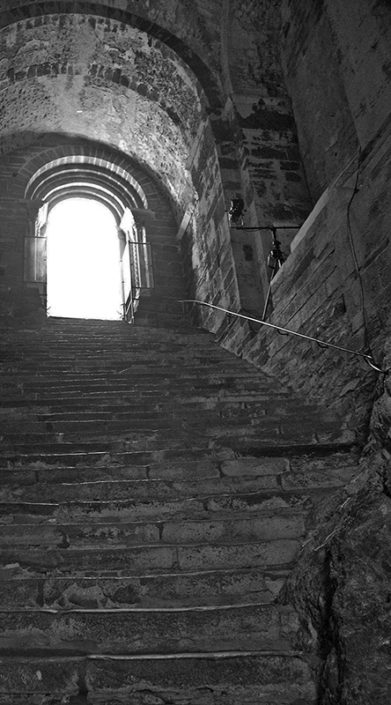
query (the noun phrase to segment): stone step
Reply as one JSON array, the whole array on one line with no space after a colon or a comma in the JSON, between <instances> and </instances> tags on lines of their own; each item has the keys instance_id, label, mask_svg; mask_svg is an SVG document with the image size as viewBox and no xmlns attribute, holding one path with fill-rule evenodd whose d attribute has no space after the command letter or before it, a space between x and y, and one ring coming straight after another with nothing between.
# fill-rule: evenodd
<instances>
[{"instance_id":1,"label":"stone step","mask_svg":"<svg viewBox=\"0 0 391 705\"><path fill-rule=\"evenodd\" d=\"M80 395L80 399L72 399L77 412L83 413L83 403L87 402L85 413L95 412L100 413L112 410L122 413L129 413L139 417L144 414L170 409L170 397L172 412L178 406L195 410L212 410L216 408L220 410L241 409L249 414L254 413L276 414L284 417L292 414L293 408L295 414L299 413L308 418L314 418L315 409L309 405L300 404L295 400L290 400L283 396L276 395L270 400L270 395L254 390L239 390L222 388L209 390L204 394L197 390L190 390L185 398L181 399L180 395L170 387L160 387L143 390L135 388L131 397L128 393L123 399L121 395L119 399L123 407L118 402L118 397L113 401L109 400L106 405L97 398L99 403L91 408L89 403L90 396ZM49 414L63 413L65 418L67 414L72 413L72 409L66 408L62 410L54 399L44 413ZM325 413L325 420L332 421L332 415L328 419ZM33 401L37 401L40 397L34 395ZM68 400L61 399L61 405ZM25 404L26 410L29 411L29 405Z\"/></svg>"},{"instance_id":2,"label":"stone step","mask_svg":"<svg viewBox=\"0 0 391 705\"><path fill-rule=\"evenodd\" d=\"M29 655L37 651L52 656L55 652L79 654L95 652L118 654L195 652L204 651L227 651L235 649L286 651L297 648L298 617L292 608L272 604L262 605L252 605L171 608L74 609L69 611L55 610L16 611L0 613L0 655Z\"/></svg>"},{"instance_id":3,"label":"stone step","mask_svg":"<svg viewBox=\"0 0 391 705\"><path fill-rule=\"evenodd\" d=\"M76 422L70 425L58 423L54 426L49 422L37 429L22 421L15 423L12 429L0 425L2 436L2 454L47 454L113 451L120 449L138 450L148 448L157 450L170 444L174 448L189 442L192 436L196 442L199 437L206 444L209 438L232 447L239 442L241 446L247 447L261 440L262 444L272 443L276 445L293 442L315 446L318 441L331 444L347 438L335 424L324 422L320 430L314 430L313 420L301 419L300 430L296 429L294 422L288 419L280 421L274 417L227 412L199 410L195 417L193 411L178 408L174 411L170 408L161 412L161 419L132 421L123 419L100 422Z\"/></svg>"},{"instance_id":4,"label":"stone step","mask_svg":"<svg viewBox=\"0 0 391 705\"><path fill-rule=\"evenodd\" d=\"M90 385L86 382L67 384L56 383L44 386L39 383L28 386L17 385L13 388L9 385L0 388L2 405L10 405L13 399L17 400L26 399L26 407L29 401L38 399L56 401L56 396L62 400L72 399L76 401L86 399L108 397L118 395L125 402L129 401L129 396L134 395L140 398L153 398L162 392L164 399L169 394L175 397L182 394L188 394L198 400L215 399L223 403L242 401L254 405L263 405L266 401L271 407L285 405L290 412L298 408L304 412L313 413L317 411L313 405L299 404L297 400L277 394L271 399L267 389L254 389L253 385L242 384L237 380L229 386L225 384L224 380L202 380L202 378L187 379L183 378L175 380L165 377L161 383L154 379L134 379L130 381L121 381L109 385L100 383Z\"/></svg>"},{"instance_id":5,"label":"stone step","mask_svg":"<svg viewBox=\"0 0 391 705\"><path fill-rule=\"evenodd\" d=\"M219 346L213 335L206 331L192 327L176 327L170 330L160 328L147 330L142 326L125 326L122 331L110 329L87 331L83 326L64 329L50 327L50 321L46 321L42 329L33 329L20 331L14 330L5 333L0 344L0 352L7 352L11 347L20 353L27 354L40 352L44 354L53 349L60 353L68 347L76 351L85 348L91 348L92 351L101 346L115 347L118 351L118 344L122 347L130 346L136 350L148 343L148 349L164 350L171 347L176 349L189 347L193 350L209 350L213 349L222 357L231 358L230 354Z\"/></svg>"},{"instance_id":6,"label":"stone step","mask_svg":"<svg viewBox=\"0 0 391 705\"><path fill-rule=\"evenodd\" d=\"M185 498L132 500L133 499L117 500L83 501L79 499L62 503L36 502L0 502L0 511L3 523L39 523L43 518L61 523L80 523L86 521L93 523L124 521L139 521L143 522L158 521L166 518L209 519L221 518L233 512L264 512L277 511L298 512L306 514L315 509L334 488L330 487L326 489L316 489L276 491L267 490L254 493L229 495L217 495Z\"/></svg>"},{"instance_id":7,"label":"stone step","mask_svg":"<svg viewBox=\"0 0 391 705\"><path fill-rule=\"evenodd\" d=\"M281 492L285 489L303 490L342 486L353 476L355 468L337 468L325 478L322 473L314 472L307 476L288 472L281 475L272 474L255 477L204 477L200 479L171 480L151 479L89 481L68 483L36 483L32 485L0 485L0 502L42 502L103 501L128 500L149 502L188 498L205 498L254 494L266 491Z\"/></svg>"},{"instance_id":8,"label":"stone step","mask_svg":"<svg viewBox=\"0 0 391 705\"><path fill-rule=\"evenodd\" d=\"M206 454L209 446L224 447L241 455L286 455L293 452L308 451L312 448L315 453L325 449L338 451L352 448L351 443L345 443L346 435L338 436L333 430L329 431L323 430L320 438L304 427L297 439L292 437L290 433L284 433L284 427L278 428L270 427L261 434L259 428L255 427L245 430L240 426L233 426L214 437L211 428L205 432L202 427L184 423L180 433L174 430L166 431L151 430L147 432L135 431L124 436L110 437L100 440L94 436L85 441L65 442L60 433L57 442L3 445L3 449L0 453L0 469L40 462L51 465L81 465L107 464L110 460L115 464L147 464L182 456L191 460L202 454ZM191 439L198 442L199 448L190 449ZM184 451L183 447L187 442L189 450Z\"/></svg>"},{"instance_id":9,"label":"stone step","mask_svg":"<svg viewBox=\"0 0 391 705\"><path fill-rule=\"evenodd\" d=\"M142 404L139 415L136 407L129 409L118 407L110 414L102 412L103 418L90 418L87 409L79 420L64 418L54 421L50 413L42 415L41 410L17 413L13 419L3 411L0 415L0 426L3 436L7 434L11 440L24 439L30 440L48 437L54 430L71 434L84 431L91 431L105 424L115 437L117 428L130 431L139 429L148 430L176 425L179 431L178 423L182 419L192 422L195 427L203 424L207 429L211 424L233 426L258 426L262 429L288 426L293 422L288 418L280 418L259 404L245 405L241 403L221 403L205 404L205 408L192 408L188 405L177 404L172 400L165 401L161 398L158 410L151 405ZM302 414L302 423L308 425L313 415L308 413L307 418ZM332 428L336 424L324 422L323 428Z\"/></svg>"},{"instance_id":10,"label":"stone step","mask_svg":"<svg viewBox=\"0 0 391 705\"><path fill-rule=\"evenodd\" d=\"M0 468L7 468L14 465L18 467L35 464L54 465L80 465L84 466L93 465L106 465L110 464L131 465L149 464L174 459L185 458L191 460L197 460L208 455L206 447L196 447L184 449L183 447L173 448L162 448L154 450L110 451L105 442L104 446L106 450L90 452L55 452L51 453L37 452L24 454L20 452L10 452L0 453Z\"/></svg>"},{"instance_id":11,"label":"stone step","mask_svg":"<svg viewBox=\"0 0 391 705\"><path fill-rule=\"evenodd\" d=\"M214 366L220 366L224 365L229 369L236 369L239 373L243 374L252 370L254 375L255 369L248 363L241 364L239 360L220 348L216 344L190 345L184 340L182 345L175 342L150 342L147 348L144 341L138 345L133 340L116 342L108 340L99 342L95 341L88 346L84 345L68 344L63 341L59 343L47 342L41 345L35 343L34 347L23 349L22 345L2 348L0 352L2 360L12 361L19 360L29 365L31 360L39 360L44 364L49 361L60 360L68 360L73 364L81 360L90 359L96 361L107 358L114 361L125 360L130 367L139 366L153 368L158 357L160 367L174 366L177 364L202 366L206 369L213 370Z\"/></svg>"},{"instance_id":12,"label":"stone step","mask_svg":"<svg viewBox=\"0 0 391 705\"><path fill-rule=\"evenodd\" d=\"M83 438L106 437L111 436L115 438L119 436L121 431L125 436L127 431L134 431L150 433L157 431L163 435L168 434L175 424L175 418L167 415L163 418L147 419L141 419L125 417L121 419L85 419L77 421L63 421L59 422L49 421L40 421L16 420L12 422L0 422L0 430L2 434L3 442L2 447L15 447L20 443L25 444L40 445L51 439L57 443L60 436L68 442Z\"/></svg>"},{"instance_id":13,"label":"stone step","mask_svg":"<svg viewBox=\"0 0 391 705\"><path fill-rule=\"evenodd\" d=\"M37 482L47 483L67 483L97 481L123 480L150 479L179 480L221 477L220 465L216 457L206 455L200 460L174 460L155 464L133 465L121 465L110 460L110 456L100 464L91 466L84 466L80 464L76 466L61 465L50 466L40 462L20 467L3 468L0 474L0 486L6 484L33 485ZM278 459L270 458L268 464L259 465L259 471L251 473L249 469L247 474L272 474L277 471L282 472L281 466ZM273 466L273 460L277 461ZM246 474L245 469L242 474Z\"/></svg>"},{"instance_id":14,"label":"stone step","mask_svg":"<svg viewBox=\"0 0 391 705\"><path fill-rule=\"evenodd\" d=\"M164 415L167 423L163 425L146 423L134 427L130 424L121 422L109 424L104 433L104 427L85 430L82 425L77 431L49 431L38 433L15 433L3 431L1 456L18 453L23 455L41 453L49 454L72 453L116 452L116 450L142 450L146 448L158 450L169 445L173 448L179 448L192 439L202 438L205 443L210 438L217 442L230 443L236 439L249 445L252 439L258 440L261 436L263 442L273 443L286 442L294 438L304 443L312 443L317 441L317 437L313 430L313 424L302 422L300 432L293 437L289 426L264 417L243 419L231 416L222 419L216 411L215 418L207 413L208 424L200 411L195 420L192 415L180 414L177 418ZM332 441L335 435L333 424L329 430L325 423L322 430L323 438L327 437Z\"/></svg>"},{"instance_id":15,"label":"stone step","mask_svg":"<svg viewBox=\"0 0 391 705\"><path fill-rule=\"evenodd\" d=\"M190 606L262 602L266 604L275 601L287 576L287 570L254 568L201 571L197 572L167 573L152 575L141 575L118 577L83 577L77 576L63 577L56 575L55 571L46 577L29 577L28 572L15 565L1 569L0 592L0 609L5 610L47 607L52 608L85 608L145 606L163 607Z\"/></svg>"},{"instance_id":16,"label":"stone step","mask_svg":"<svg viewBox=\"0 0 391 705\"><path fill-rule=\"evenodd\" d=\"M56 346L49 342L40 349L36 346L24 351L19 347L9 346L0 350L0 358L3 367L9 367L13 370L11 381L19 369L24 380L28 381L26 372L34 368L33 380L37 375L42 376L47 368L52 371L50 378L59 379L62 367L67 366L71 375L81 367L81 372L86 372L86 365L91 363L91 373L99 378L99 365L104 369L111 365L113 370L120 369L126 371L134 369L144 373L159 374L165 371L172 372L176 369L192 372L198 370L206 374L237 374L244 378L254 377L255 383L273 386L273 379L261 373L249 363L242 362L228 353L222 354L216 346L207 346L202 349L193 347L188 343L180 347L175 345L157 346L152 343L147 348L145 344L135 346L131 341L128 345L121 343L115 347L94 344L91 348L68 348L62 344ZM15 362L19 366L15 370Z\"/></svg>"},{"instance_id":17,"label":"stone step","mask_svg":"<svg viewBox=\"0 0 391 705\"><path fill-rule=\"evenodd\" d=\"M242 362L236 357L212 343L201 345L195 345L185 338L181 344L175 340L168 342L161 341L157 343L152 340L147 346L145 341L138 343L133 340L115 342L111 341L92 341L89 346L80 344L70 345L63 341L44 341L39 344L33 340L30 346L24 347L21 341L14 342L0 348L1 360L12 364L16 361L21 363L21 371L25 367L30 367L32 363L41 363L36 369L41 370L41 365L52 364L55 371L54 363L57 359L60 364L64 361L70 362L70 367L88 361L105 363L112 361L114 366L120 361L124 361L127 368L136 367L154 370L157 362L161 369L168 367L174 368L178 364L182 367L195 365L211 371L216 367L225 367L245 376L251 372L259 379L268 380L272 383L272 379L264 375L260 375L250 363Z\"/></svg>"},{"instance_id":18,"label":"stone step","mask_svg":"<svg viewBox=\"0 0 391 705\"><path fill-rule=\"evenodd\" d=\"M220 347L209 333L195 332L194 328L182 332L158 331L151 330L149 337L142 328L133 327L125 329L123 333L112 332L86 336L85 331L79 331L74 333L61 331L53 332L47 328L43 328L38 332L29 331L27 336L13 331L11 345L21 354L27 354L29 350L34 354L38 352L49 354L54 350L59 353L77 352L81 350L86 350L92 353L98 349L110 350L118 354L126 347L132 347L136 354L144 348L147 356L152 352L182 352L187 356L213 351L216 357L220 359L233 359L227 351ZM9 345L0 344L0 351L8 352ZM29 349L29 343L30 339L33 344ZM148 341L148 348L144 347Z\"/></svg>"},{"instance_id":19,"label":"stone step","mask_svg":"<svg viewBox=\"0 0 391 705\"><path fill-rule=\"evenodd\" d=\"M226 449L220 452L203 453L199 459L180 458L141 465L121 465L108 456L98 465L59 465L51 466L39 462L24 466L2 469L0 476L0 485L33 485L38 482L45 483L68 483L96 481L129 480L178 480L226 477L248 478L273 475L280 476L279 483L285 490L293 485L332 486L351 478L357 471L357 459L353 453L335 453L325 457L313 455L309 456L267 457L237 457Z\"/></svg>"},{"instance_id":20,"label":"stone step","mask_svg":"<svg viewBox=\"0 0 391 705\"><path fill-rule=\"evenodd\" d=\"M159 390L175 395L182 394L199 395L204 399L219 395L219 399L236 401L239 397L249 401L257 401L261 403L266 400L266 394L270 403L270 394L267 389L263 388L254 389L254 385L248 384L241 384L239 379L229 385L222 379L204 379L200 376L192 378L183 377L171 380L168 376L162 376L160 384L157 379L145 378L134 378L131 382L122 381L108 385L101 384L93 385L84 384L64 385L60 383L44 388L39 383L23 389L21 385L12 389L2 389L2 397L5 403L9 403L13 399L30 399L55 400L58 395L61 399L94 398L110 397L117 394L126 401L130 394L142 396L155 396ZM283 395L276 395L275 400L283 400L293 409L294 399L289 400ZM302 408L314 411L316 407L302 404Z\"/></svg>"},{"instance_id":21,"label":"stone step","mask_svg":"<svg viewBox=\"0 0 391 705\"><path fill-rule=\"evenodd\" d=\"M276 512L270 515L252 513L251 517L238 513L230 518L187 520L170 520L155 522L104 522L97 524L85 523L28 523L6 524L2 527L0 537L0 546L8 547L23 546L43 546L80 548L113 546L117 548L125 548L133 545L166 543L170 544L215 543L222 543L289 538L301 538L305 533L303 516L299 514L290 515Z\"/></svg>"},{"instance_id":22,"label":"stone step","mask_svg":"<svg viewBox=\"0 0 391 705\"><path fill-rule=\"evenodd\" d=\"M147 705L165 703L176 705L203 703L207 705L293 705L315 705L316 693L309 667L298 653L266 653L246 651L241 651L194 654L158 654L128 657L90 654L86 657L60 656L0 658L0 705L33 705L37 702L44 702L49 692L52 705L60 705L67 696L77 696L83 683L83 692L88 694L88 702L92 705Z\"/></svg>"},{"instance_id":23,"label":"stone step","mask_svg":"<svg viewBox=\"0 0 391 705\"><path fill-rule=\"evenodd\" d=\"M82 434L70 434L70 440L63 439L64 434L59 433L59 438L49 433L39 436L35 436L35 440L24 442L23 435L18 437L18 442L12 443L3 442L0 454L2 459L15 455L26 456L44 455L48 457L57 455L76 456L84 455L93 456L103 453L113 453L134 452L148 448L150 452L168 449L172 450L182 449L190 434L190 427L186 437L185 432L175 428L159 430L145 428L123 434L110 435L102 437L102 434L95 434L90 437L83 438ZM201 436L199 427L195 426L194 437ZM207 448L207 440L204 436L203 442Z\"/></svg>"},{"instance_id":24,"label":"stone step","mask_svg":"<svg viewBox=\"0 0 391 705\"><path fill-rule=\"evenodd\" d=\"M193 418L193 411L181 408L170 409L163 413L151 415L149 418L123 413L121 418L115 418L116 414L108 418L88 418L87 413L84 418L77 420L52 420L50 415L41 421L37 421L26 418L17 418L12 421L0 421L0 429L4 445L19 443L37 443L44 442L51 438L58 440L57 434L64 434L67 441L83 437L99 435L117 437L121 431L123 436L128 432L147 432L156 431L163 432L175 428L177 435L181 428L181 421L191 422ZM249 422L262 424L262 429L278 427L278 422L262 417L262 410L254 416L243 411L240 407L235 409L203 411L198 414L198 423L219 424L224 419L228 426L241 425Z\"/></svg>"},{"instance_id":25,"label":"stone step","mask_svg":"<svg viewBox=\"0 0 391 705\"><path fill-rule=\"evenodd\" d=\"M70 373L75 374L75 368L88 368L93 378L97 373L96 368L101 367L107 371L107 365L111 367L115 376L129 374L136 375L141 379L151 379L172 378L173 380L180 375L184 380L198 378L221 380L234 379L252 380L254 386L259 386L265 389L272 388L273 383L253 369L243 368L236 362L211 360L202 364L194 360L188 361L184 360L176 361L168 360L162 361L155 356L148 362L134 362L131 351L126 355L114 357L110 355L105 355L101 352L92 356L78 356L76 360L72 354L68 358L64 355L60 356L46 357L35 360L30 356L26 361L17 359L14 354L9 356L13 366L18 362L18 369L25 374L32 368L36 373L37 368L41 377L48 377L54 382L61 384L61 370L66 367ZM34 374L29 380L25 379L26 385L34 387ZM11 384L13 380L11 376L6 380L6 384ZM4 362L7 356L2 356Z\"/></svg>"},{"instance_id":26,"label":"stone step","mask_svg":"<svg viewBox=\"0 0 391 705\"><path fill-rule=\"evenodd\" d=\"M108 465L129 465L152 464L176 460L202 460L210 455L206 447L204 438L204 447L200 446L171 448L162 448L154 450L113 451L77 452L34 453L24 454L20 452L7 452L0 455L0 468L8 468L14 465L18 467L33 466L37 463L41 464L62 466L67 465L79 466ZM261 442L256 443L253 438L251 446L235 442L233 438L230 447L225 447L228 456L235 457L235 453L239 456L268 457L296 455L300 453L306 454L311 453L319 456L323 453L328 456L333 453L339 454L343 452L348 453L352 451L352 443L326 444L317 443L309 444L298 444L290 443L268 444Z\"/></svg>"},{"instance_id":27,"label":"stone step","mask_svg":"<svg viewBox=\"0 0 391 705\"><path fill-rule=\"evenodd\" d=\"M280 539L282 540L250 542L227 545L223 544L165 545L146 545L118 548L107 546L95 549L49 548L39 549L35 548L11 547L0 551L0 564L4 567L17 564L35 575L46 574L55 570L57 575L75 576L112 574L119 575L131 575L147 572L154 574L159 572L211 570L233 568L247 568L285 567L293 562L301 545L296 539Z\"/></svg>"},{"instance_id":28,"label":"stone step","mask_svg":"<svg viewBox=\"0 0 391 705\"><path fill-rule=\"evenodd\" d=\"M207 389L201 385L200 390L193 388L174 389L172 386L143 389L129 389L122 391L111 389L100 391L82 393L78 392L66 393L59 389L57 393L40 393L25 395L2 396L1 407L5 408L38 406L39 407L49 407L54 411L61 411L65 408L78 409L84 409L92 407L98 411L102 408L119 407L137 410L140 406L150 410L154 408L164 408L170 401L177 407L207 409L219 406L245 404L257 404L262 408L276 410L276 400L270 404L269 396L264 393L257 394L240 391L221 392L221 388L217 385ZM297 414L301 412L309 417L314 417L314 410L310 407L301 406L279 399L280 405L285 411L285 415L290 412Z\"/></svg>"}]
</instances>

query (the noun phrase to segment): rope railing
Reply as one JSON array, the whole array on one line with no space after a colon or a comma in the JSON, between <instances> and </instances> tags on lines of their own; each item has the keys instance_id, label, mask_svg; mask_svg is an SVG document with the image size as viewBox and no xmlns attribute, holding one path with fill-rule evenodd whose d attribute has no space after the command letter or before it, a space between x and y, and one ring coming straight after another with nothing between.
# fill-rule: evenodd
<instances>
[{"instance_id":1,"label":"rope railing","mask_svg":"<svg viewBox=\"0 0 391 705\"><path fill-rule=\"evenodd\" d=\"M309 341L314 342L322 348L330 348L360 357L374 370L379 373L388 374L389 370L383 370L374 360L371 354L366 353L341 346L325 341L320 340L314 337L303 334L272 323L243 314L232 311L222 307L198 300L190 299L179 300L181 304L189 303L207 307L220 311L232 316L253 322L275 330L284 335L292 335Z\"/></svg>"}]
</instances>

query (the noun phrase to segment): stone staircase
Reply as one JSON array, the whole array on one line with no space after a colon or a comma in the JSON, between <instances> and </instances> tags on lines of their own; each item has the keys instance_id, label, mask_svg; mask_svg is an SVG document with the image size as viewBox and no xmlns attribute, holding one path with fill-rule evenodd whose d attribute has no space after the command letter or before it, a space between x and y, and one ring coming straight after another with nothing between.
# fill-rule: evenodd
<instances>
[{"instance_id":1,"label":"stone staircase","mask_svg":"<svg viewBox=\"0 0 391 705\"><path fill-rule=\"evenodd\" d=\"M0 466L1 537L0 626L0 705L299 705L316 703L314 678L303 654L303 640L296 612L277 598L309 529L313 511L328 493L345 484L357 470L351 439L341 436L338 422L310 404L303 404L275 381L220 348L208 334L179 321L169 329L112 322L50 319L39 329L25 329L4 333L1 347Z\"/></svg>"}]
</instances>

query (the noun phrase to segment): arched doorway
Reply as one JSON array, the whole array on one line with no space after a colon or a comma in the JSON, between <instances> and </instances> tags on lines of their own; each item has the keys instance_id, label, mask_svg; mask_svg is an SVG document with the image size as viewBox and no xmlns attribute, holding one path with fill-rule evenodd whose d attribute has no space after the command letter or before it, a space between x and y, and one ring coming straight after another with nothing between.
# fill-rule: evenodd
<instances>
[{"instance_id":1,"label":"arched doorway","mask_svg":"<svg viewBox=\"0 0 391 705\"><path fill-rule=\"evenodd\" d=\"M147 240L145 219L154 219L154 212L148 209L148 202L140 183L124 167L123 160L118 164L118 154L112 162L103 147L100 156L86 154L84 144L78 153L59 155L53 160L53 149L48 154L49 159L32 175L25 191L25 197L31 200L34 220L30 222L24 238L24 281L26 287L35 289L48 317L95 318L133 322L142 295L148 296L154 285L151 247Z\"/></svg>"},{"instance_id":2,"label":"arched doorway","mask_svg":"<svg viewBox=\"0 0 391 705\"><path fill-rule=\"evenodd\" d=\"M82 318L94 318L116 320L122 319L123 309L120 260L120 247L117 224L113 214L105 205L93 198L67 198L54 205L49 214L46 233L47 237L47 316Z\"/></svg>"}]
</instances>

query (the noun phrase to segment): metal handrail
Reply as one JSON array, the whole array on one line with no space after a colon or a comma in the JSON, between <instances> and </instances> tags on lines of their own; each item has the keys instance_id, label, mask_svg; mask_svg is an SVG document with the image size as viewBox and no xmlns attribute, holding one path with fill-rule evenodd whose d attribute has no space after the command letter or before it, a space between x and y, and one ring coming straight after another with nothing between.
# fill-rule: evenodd
<instances>
[{"instance_id":1,"label":"metal handrail","mask_svg":"<svg viewBox=\"0 0 391 705\"><path fill-rule=\"evenodd\" d=\"M222 307L198 300L188 299L179 301L182 303L192 303L218 310L230 315L256 323L270 328L276 330L282 334L291 335L317 343L321 347L328 347L350 354L357 356L362 357L371 368L377 372L382 373L387 375L390 372L387 370L383 370L374 360L372 355L344 347L315 338L271 323L226 309Z\"/></svg>"}]
</instances>

